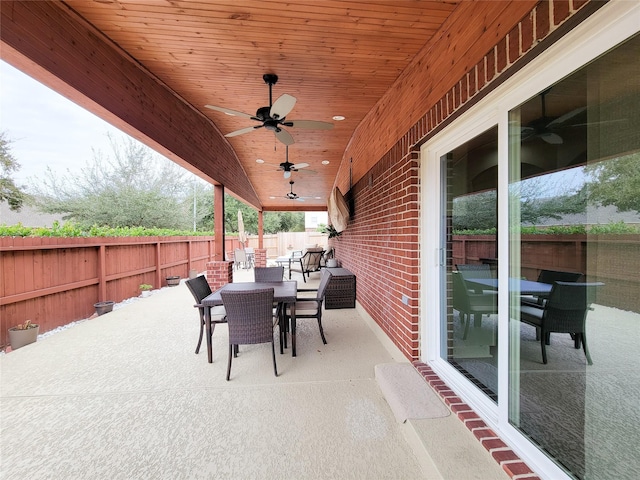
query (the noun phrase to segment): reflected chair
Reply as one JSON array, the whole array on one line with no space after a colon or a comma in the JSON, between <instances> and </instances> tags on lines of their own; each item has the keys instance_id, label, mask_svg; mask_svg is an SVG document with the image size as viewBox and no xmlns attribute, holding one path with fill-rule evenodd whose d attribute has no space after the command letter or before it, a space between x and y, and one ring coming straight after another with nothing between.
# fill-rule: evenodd
<instances>
[{"instance_id":1,"label":"reflected chair","mask_svg":"<svg viewBox=\"0 0 640 480\"><path fill-rule=\"evenodd\" d=\"M552 284L557 281L568 282L577 282L583 274L578 272L569 272L549 270L542 269L538 275L537 282L549 284ZM521 304L525 305L540 306L544 306L545 299L543 297L528 295L521 296Z\"/></svg>"},{"instance_id":2,"label":"reflected chair","mask_svg":"<svg viewBox=\"0 0 640 480\"><path fill-rule=\"evenodd\" d=\"M322 312L323 302L326 291L331 275L328 270L323 270L321 280L318 289L298 289L298 293L302 293L306 292L311 293L315 292L315 297L310 297L298 296L296 300L295 309L295 313L296 321L302 318L313 318L317 319L319 330L323 343L327 344L322 325ZM287 307L286 316L288 322L291 318L291 312Z\"/></svg>"},{"instance_id":3,"label":"reflected chair","mask_svg":"<svg viewBox=\"0 0 640 480\"><path fill-rule=\"evenodd\" d=\"M495 278L494 272L489 264L456 264L456 268L465 280L474 278L483 279L488 279ZM475 293L487 295L497 295L497 290L485 290L477 288L471 288L468 286L470 293Z\"/></svg>"},{"instance_id":4,"label":"reflected chair","mask_svg":"<svg viewBox=\"0 0 640 480\"><path fill-rule=\"evenodd\" d=\"M293 259L290 260L289 279L291 279L291 272L294 271L302 273L303 280L306 284L306 279L305 275L308 277L311 272L315 272L320 270L320 265L325 251L320 247L316 248L308 249L302 257Z\"/></svg>"},{"instance_id":5,"label":"reflected chair","mask_svg":"<svg viewBox=\"0 0 640 480\"><path fill-rule=\"evenodd\" d=\"M588 349L586 333L586 317L594 300L597 288L605 284L599 282L595 283L587 283L565 282L556 281L553 285L551 292L543 307L530 305L520 305L520 321L536 327L536 336L541 342L543 364L547 364L546 345L550 344L550 333L569 333L574 341L574 345L577 350L582 345L588 364L592 366L592 360Z\"/></svg>"},{"instance_id":6,"label":"reflected chair","mask_svg":"<svg viewBox=\"0 0 640 480\"><path fill-rule=\"evenodd\" d=\"M226 381L230 379L232 360L237 354L237 347L241 345L271 343L274 373L278 377L276 361L273 331L278 322L274 322L273 307L274 288L246 291L222 291L221 295L226 312L229 334L229 355Z\"/></svg>"},{"instance_id":7,"label":"reflected chair","mask_svg":"<svg viewBox=\"0 0 640 480\"><path fill-rule=\"evenodd\" d=\"M493 272L489 264L456 264L456 268L465 279L470 278L494 278Z\"/></svg>"},{"instance_id":8,"label":"reflected chair","mask_svg":"<svg viewBox=\"0 0 640 480\"><path fill-rule=\"evenodd\" d=\"M458 272L452 272L453 300L453 308L459 312L461 321L464 326L463 340L467 338L472 314L474 317L474 327L480 327L482 315L497 314L497 297L493 292L487 293L474 293L466 284L462 274Z\"/></svg>"},{"instance_id":9,"label":"reflected chair","mask_svg":"<svg viewBox=\"0 0 640 480\"><path fill-rule=\"evenodd\" d=\"M254 278L256 282L282 282L284 277L284 266L277 266L273 267L254 267Z\"/></svg>"},{"instance_id":10,"label":"reflected chair","mask_svg":"<svg viewBox=\"0 0 640 480\"><path fill-rule=\"evenodd\" d=\"M205 320L204 309L209 307L202 306L202 300L210 294L212 293L211 289L204 275L199 276L185 281L186 284L197 303L193 306L199 309L200 321L200 334L195 353L198 354L201 344L205 328ZM212 336L216 324L227 323L225 310L223 306L217 306L215 307L210 307L211 321L211 334Z\"/></svg>"}]
</instances>

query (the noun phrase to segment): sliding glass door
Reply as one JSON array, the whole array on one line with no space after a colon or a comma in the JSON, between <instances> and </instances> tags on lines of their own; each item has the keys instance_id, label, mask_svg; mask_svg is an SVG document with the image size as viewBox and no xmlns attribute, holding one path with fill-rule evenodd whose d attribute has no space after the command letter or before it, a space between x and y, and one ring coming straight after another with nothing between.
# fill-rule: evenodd
<instances>
[{"instance_id":1,"label":"sliding glass door","mask_svg":"<svg viewBox=\"0 0 640 480\"><path fill-rule=\"evenodd\" d=\"M624 2L610 2L572 36L568 36L508 80L422 147L422 330L423 357L442 378L469 405L544 478L615 479L640 479L640 461L636 453L640 448L640 376L633 360L640 349L640 72L640 35L638 31L640 6Z\"/></svg>"},{"instance_id":2,"label":"sliding glass door","mask_svg":"<svg viewBox=\"0 0 640 480\"><path fill-rule=\"evenodd\" d=\"M497 384L498 332L497 315L497 171L498 157L497 152L498 128L494 126L457 146L441 157L441 198L440 203L441 247L447 261L442 262L440 275L446 292L441 319L441 331L446 333L442 338L441 356L492 400L497 402L498 392Z\"/></svg>"},{"instance_id":3,"label":"sliding glass door","mask_svg":"<svg viewBox=\"0 0 640 480\"><path fill-rule=\"evenodd\" d=\"M636 457L640 442L640 415L637 407L640 391L640 376L633 360L640 348L640 86L640 36L635 37L535 95L508 114L511 126L510 149L510 276L554 285L550 293L543 296L512 294L510 298L511 362L510 383L516 396L509 410L509 421L575 478L640 478L640 465Z\"/></svg>"}]
</instances>

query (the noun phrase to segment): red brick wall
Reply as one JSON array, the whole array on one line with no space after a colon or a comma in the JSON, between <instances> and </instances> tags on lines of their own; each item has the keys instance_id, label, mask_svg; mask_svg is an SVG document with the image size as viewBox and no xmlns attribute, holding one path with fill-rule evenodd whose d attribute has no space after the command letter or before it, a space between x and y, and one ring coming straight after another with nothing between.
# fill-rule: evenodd
<instances>
[{"instance_id":1,"label":"red brick wall","mask_svg":"<svg viewBox=\"0 0 640 480\"><path fill-rule=\"evenodd\" d=\"M400 348L408 358L417 358L418 352L418 261L418 191L419 185L417 155L412 153L408 158L400 158L394 149L371 170L368 175L351 190L348 200L354 199L355 208L348 228L339 240L332 242L342 266L353 272L357 279L357 297L360 303ZM408 299L408 305L402 302L403 294Z\"/></svg>"},{"instance_id":2,"label":"red brick wall","mask_svg":"<svg viewBox=\"0 0 640 480\"><path fill-rule=\"evenodd\" d=\"M213 261L207 263L206 268L207 268L206 277L212 291L215 291L228 283L233 283L233 268L234 262L230 261Z\"/></svg>"},{"instance_id":3,"label":"red brick wall","mask_svg":"<svg viewBox=\"0 0 640 480\"><path fill-rule=\"evenodd\" d=\"M428 51L416 56L418 64L410 66L375 108L356 131L345 154L351 160L343 163L336 183L349 202L352 216L348 227L338 239L333 241L339 261L357 276L357 300L410 360L418 360L419 237L418 233L419 201L418 149L444 122L462 111L505 78L511 69L520 66L550 43L553 35L569 29L598 8L603 3L585 0L546 0L537 3L524 17L518 13L525 3L489 2L466 2L466 20L476 18L469 9L495 9L501 3L505 9L493 12L497 19L485 19L493 34L508 32L492 38L483 34L480 39L467 35L467 44L449 48L448 36L444 34L438 46L427 44ZM425 98L432 94L436 87L445 93L439 98L433 98L410 129L396 133L397 140L385 154L376 156L381 147L398 129L393 123L403 114L381 116L387 105L391 108L407 108L407 115L412 114L416 104L424 104ZM452 66L449 70L431 68L430 62L443 63L442 55L449 55L443 62ZM488 44L480 58L474 56L479 44ZM366 164L371 166L362 174L354 166ZM460 64L472 65L460 76ZM448 26L452 32L463 27L453 24ZM581 9L583 15L572 18ZM401 302L404 294L408 304Z\"/></svg>"}]
</instances>

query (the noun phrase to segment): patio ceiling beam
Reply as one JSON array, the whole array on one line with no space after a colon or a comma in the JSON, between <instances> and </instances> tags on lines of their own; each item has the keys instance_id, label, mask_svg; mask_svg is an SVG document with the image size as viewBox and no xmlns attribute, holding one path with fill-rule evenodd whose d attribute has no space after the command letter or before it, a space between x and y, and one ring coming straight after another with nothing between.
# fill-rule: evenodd
<instances>
[{"instance_id":1,"label":"patio ceiling beam","mask_svg":"<svg viewBox=\"0 0 640 480\"><path fill-rule=\"evenodd\" d=\"M178 96L163 83L83 20L64 2L5 1L0 3L0 54L2 59L175 162L214 184L220 184L257 209L261 208L260 201L235 152L215 124Z\"/></svg>"}]
</instances>

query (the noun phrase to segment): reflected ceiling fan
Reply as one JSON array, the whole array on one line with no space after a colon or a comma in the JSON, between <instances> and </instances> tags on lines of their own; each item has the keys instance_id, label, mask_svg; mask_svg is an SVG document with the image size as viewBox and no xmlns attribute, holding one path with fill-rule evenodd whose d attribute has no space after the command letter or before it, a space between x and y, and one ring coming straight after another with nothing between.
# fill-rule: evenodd
<instances>
[{"instance_id":1,"label":"reflected ceiling fan","mask_svg":"<svg viewBox=\"0 0 640 480\"><path fill-rule=\"evenodd\" d=\"M560 145L564 143L564 139L561 135L561 131L565 129L571 128L591 126L601 126L607 124L625 123L627 119L610 119L588 118L588 109L586 105L578 107L558 117L547 116L546 109L546 96L552 88L550 88L540 93L541 103L541 112L542 116L533 120L521 128L521 137L523 142L537 138L541 139L547 143L553 145ZM592 112L591 117L595 116L597 112Z\"/></svg>"},{"instance_id":2,"label":"reflected ceiling fan","mask_svg":"<svg viewBox=\"0 0 640 480\"><path fill-rule=\"evenodd\" d=\"M208 105L204 107L233 116L247 118L259 122L261 124L240 129L225 135L225 137L232 137L248 133L261 128L273 131L277 139L285 145L290 145L294 143L294 140L290 133L281 127L303 128L307 129L328 130L333 128L333 123L311 120L286 120L286 117L294 107L296 102L296 98L290 95L286 94L281 95L274 103L272 100L272 86L278 82L278 76L274 74L263 74L263 80L269 85L269 105L258 108L255 115L252 115L223 107Z\"/></svg>"},{"instance_id":3,"label":"reflected ceiling fan","mask_svg":"<svg viewBox=\"0 0 640 480\"><path fill-rule=\"evenodd\" d=\"M564 117L571 114L572 112L562 117L555 118L546 116L546 103L545 98L551 89L547 89L540 94L541 100L541 112L542 116L529 122L526 126L521 127L522 142L536 138L540 138L547 143L554 145L558 145L563 143L563 138L552 130L561 123L560 120ZM566 118L561 121L564 122Z\"/></svg>"}]
</instances>

